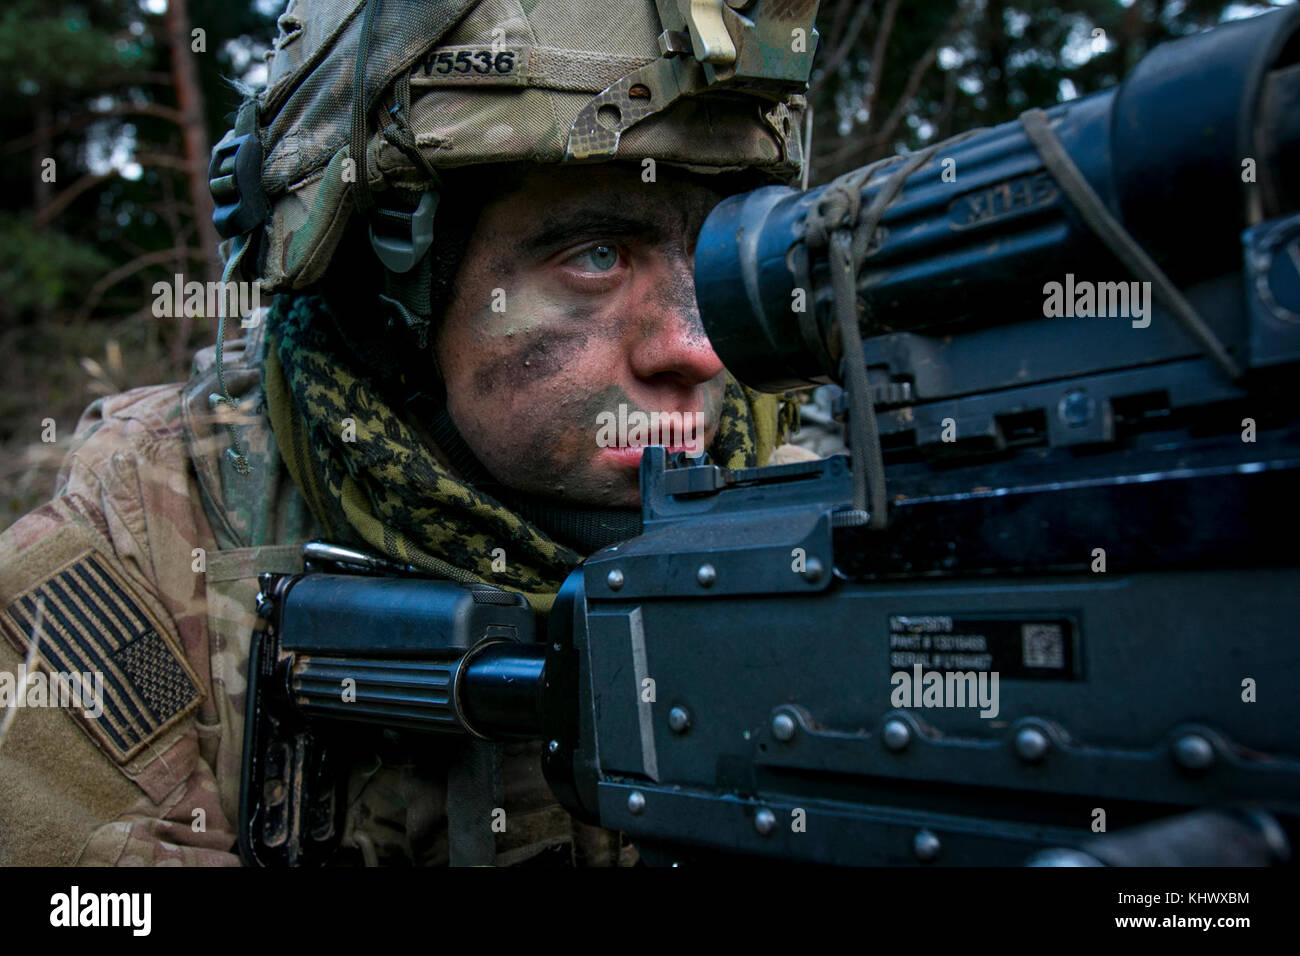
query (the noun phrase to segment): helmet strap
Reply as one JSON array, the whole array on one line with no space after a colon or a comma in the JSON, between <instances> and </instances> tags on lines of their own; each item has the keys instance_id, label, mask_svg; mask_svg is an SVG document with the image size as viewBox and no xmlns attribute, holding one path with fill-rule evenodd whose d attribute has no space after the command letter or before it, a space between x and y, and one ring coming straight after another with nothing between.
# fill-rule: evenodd
<instances>
[{"instance_id":1,"label":"helmet strap","mask_svg":"<svg viewBox=\"0 0 1300 956\"><path fill-rule=\"evenodd\" d=\"M428 345L433 316L430 251L433 239L433 225L440 193L430 190L419 194L414 208L404 208L399 204L401 193L394 191L388 203L373 208L370 220L370 244L385 268L385 289L379 300L399 317L415 337L420 350L424 350Z\"/></svg>"}]
</instances>

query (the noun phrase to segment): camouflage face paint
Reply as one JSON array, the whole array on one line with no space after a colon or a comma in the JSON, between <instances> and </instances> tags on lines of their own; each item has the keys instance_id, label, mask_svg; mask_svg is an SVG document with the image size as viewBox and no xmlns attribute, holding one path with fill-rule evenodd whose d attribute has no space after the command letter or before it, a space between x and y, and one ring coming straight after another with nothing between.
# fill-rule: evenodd
<instances>
[{"instance_id":1,"label":"camouflage face paint","mask_svg":"<svg viewBox=\"0 0 1300 956\"><path fill-rule=\"evenodd\" d=\"M611 166L595 168L535 168L509 200L488 205L480 218L456 284L457 294L444 316L437 343L438 360L448 384L448 409L467 443L496 479L518 490L592 505L635 505L639 500L635 451L602 448L596 443L597 414L618 409L703 417L707 442L716 430L724 389L722 368L706 338L693 295L692 257L696 231L720 196L686 176L664 176L662 182L645 184L635 170Z\"/></svg>"}]
</instances>

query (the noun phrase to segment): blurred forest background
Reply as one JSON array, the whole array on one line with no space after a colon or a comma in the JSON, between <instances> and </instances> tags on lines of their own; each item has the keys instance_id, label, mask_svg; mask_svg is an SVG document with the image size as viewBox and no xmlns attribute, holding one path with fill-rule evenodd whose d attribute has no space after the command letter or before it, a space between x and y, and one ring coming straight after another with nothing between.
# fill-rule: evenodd
<instances>
[{"instance_id":1,"label":"blurred forest background","mask_svg":"<svg viewBox=\"0 0 1300 956\"><path fill-rule=\"evenodd\" d=\"M260 86L283 0L6 0L0 18L0 179L9 187L0 192L0 529L47 498L80 412L94 398L137 386L185 379L193 350L214 341L216 319L158 319L152 315L152 284L181 273L187 281L220 278L206 173L211 148L230 123L239 97L229 78ZM1071 5L1023 0L822 0L818 21L820 40L810 98L813 108L811 183L817 184L871 160L931 143L971 128L1008 121L1029 107L1049 105L1115 85L1154 44L1286 3L1203 0L1075 0Z\"/></svg>"}]
</instances>

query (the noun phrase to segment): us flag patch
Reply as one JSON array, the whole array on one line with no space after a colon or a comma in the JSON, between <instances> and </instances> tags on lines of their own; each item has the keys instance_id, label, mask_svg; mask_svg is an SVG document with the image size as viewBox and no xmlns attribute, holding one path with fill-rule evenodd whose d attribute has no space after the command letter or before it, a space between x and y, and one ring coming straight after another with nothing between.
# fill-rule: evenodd
<instances>
[{"instance_id":1,"label":"us flag patch","mask_svg":"<svg viewBox=\"0 0 1300 956\"><path fill-rule=\"evenodd\" d=\"M120 764L130 760L151 741L195 709L202 699L199 680L163 627L137 597L128 583L100 555L89 551L14 600L4 612L11 635L21 636L23 654L34 634L38 637L37 654L50 671L102 676L102 712L92 717L86 707L77 711L80 723Z\"/></svg>"}]
</instances>

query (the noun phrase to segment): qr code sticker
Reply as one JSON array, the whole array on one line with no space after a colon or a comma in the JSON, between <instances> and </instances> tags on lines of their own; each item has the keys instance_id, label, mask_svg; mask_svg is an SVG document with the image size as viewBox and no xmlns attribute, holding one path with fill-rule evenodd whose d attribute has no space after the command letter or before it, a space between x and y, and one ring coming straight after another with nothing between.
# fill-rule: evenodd
<instances>
[{"instance_id":1,"label":"qr code sticker","mask_svg":"<svg viewBox=\"0 0 1300 956\"><path fill-rule=\"evenodd\" d=\"M1022 624L1022 656L1024 667L1061 669L1065 667L1065 640L1062 625L1046 623Z\"/></svg>"}]
</instances>

